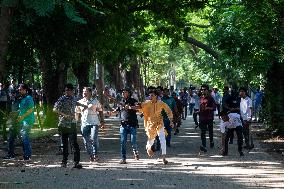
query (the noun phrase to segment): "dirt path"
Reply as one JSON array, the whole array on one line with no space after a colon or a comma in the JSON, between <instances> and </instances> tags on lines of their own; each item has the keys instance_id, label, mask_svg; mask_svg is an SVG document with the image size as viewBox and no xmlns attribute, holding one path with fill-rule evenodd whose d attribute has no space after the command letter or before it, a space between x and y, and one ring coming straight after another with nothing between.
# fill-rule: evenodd
<instances>
[{"instance_id":1,"label":"dirt path","mask_svg":"<svg viewBox=\"0 0 284 189\"><path fill-rule=\"evenodd\" d=\"M244 151L245 157L239 157L236 147L236 140L229 147L229 155L225 157L220 156L218 147L219 143L218 126L215 126L215 147L211 149L205 154L199 154L199 147L200 143L199 130L195 130L191 118L187 119L189 120L184 121L179 135L173 136L172 147L167 148L169 164L164 166L161 162L157 161L158 153L152 158L148 158L144 149L146 140L142 125L139 129L138 136L138 141L141 159L138 161L134 160L130 148L127 152L128 157L126 165L118 165L120 159L119 152L119 133L118 120L114 119L109 119L107 123L109 128L100 133L100 161L96 163L89 163L88 158L82 144L82 137L79 136L83 169L79 170L72 169L72 162L71 160L67 168L60 168L61 156L56 156L58 137L57 135L34 140L32 161L28 163L19 160L9 161L0 160L0 188L50 188L54 189L59 188L122 188L182 188L186 189L191 188L204 188L219 189L228 188L232 189L237 188L284 188L284 175L283 164L278 160L274 158L266 152L256 140L255 147L252 151ZM0 151L0 156L4 156L3 145ZM16 151L21 154L20 145ZM71 153L70 159L73 158Z\"/></svg>"}]
</instances>

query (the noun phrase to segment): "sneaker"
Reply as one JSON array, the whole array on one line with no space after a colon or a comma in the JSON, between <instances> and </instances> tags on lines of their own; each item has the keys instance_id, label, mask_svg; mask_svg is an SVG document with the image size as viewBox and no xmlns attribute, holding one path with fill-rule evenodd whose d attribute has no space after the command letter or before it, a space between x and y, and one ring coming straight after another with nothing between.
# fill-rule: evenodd
<instances>
[{"instance_id":1,"label":"sneaker","mask_svg":"<svg viewBox=\"0 0 284 189\"><path fill-rule=\"evenodd\" d=\"M82 169L82 165L78 163L75 163L73 167L74 168L78 169Z\"/></svg>"},{"instance_id":2,"label":"sneaker","mask_svg":"<svg viewBox=\"0 0 284 189\"><path fill-rule=\"evenodd\" d=\"M14 160L15 158L15 156L8 156L10 155L3 157L3 160Z\"/></svg>"},{"instance_id":3,"label":"sneaker","mask_svg":"<svg viewBox=\"0 0 284 189\"><path fill-rule=\"evenodd\" d=\"M243 152L239 152L240 156L244 156L244 153Z\"/></svg>"},{"instance_id":4,"label":"sneaker","mask_svg":"<svg viewBox=\"0 0 284 189\"><path fill-rule=\"evenodd\" d=\"M147 151L148 156L152 157L154 155L154 151L150 148L148 148Z\"/></svg>"},{"instance_id":5,"label":"sneaker","mask_svg":"<svg viewBox=\"0 0 284 189\"><path fill-rule=\"evenodd\" d=\"M204 152L208 152L207 151L206 147L202 146L200 146L200 150Z\"/></svg>"},{"instance_id":6,"label":"sneaker","mask_svg":"<svg viewBox=\"0 0 284 189\"><path fill-rule=\"evenodd\" d=\"M119 164L126 164L126 159L121 159L119 162Z\"/></svg>"},{"instance_id":7,"label":"sneaker","mask_svg":"<svg viewBox=\"0 0 284 189\"><path fill-rule=\"evenodd\" d=\"M139 160L139 155L137 154L135 154L134 157L135 160Z\"/></svg>"},{"instance_id":8,"label":"sneaker","mask_svg":"<svg viewBox=\"0 0 284 189\"><path fill-rule=\"evenodd\" d=\"M210 144L210 148L213 148L214 146L214 142L211 142Z\"/></svg>"},{"instance_id":9,"label":"sneaker","mask_svg":"<svg viewBox=\"0 0 284 189\"><path fill-rule=\"evenodd\" d=\"M94 162L99 160L99 157L96 155L92 156L90 156L90 162Z\"/></svg>"},{"instance_id":10,"label":"sneaker","mask_svg":"<svg viewBox=\"0 0 284 189\"><path fill-rule=\"evenodd\" d=\"M163 159L163 163L164 165L168 164L168 161L165 159Z\"/></svg>"},{"instance_id":11,"label":"sneaker","mask_svg":"<svg viewBox=\"0 0 284 189\"><path fill-rule=\"evenodd\" d=\"M67 163L66 162L62 162L61 165L62 168L66 168L67 167Z\"/></svg>"}]
</instances>

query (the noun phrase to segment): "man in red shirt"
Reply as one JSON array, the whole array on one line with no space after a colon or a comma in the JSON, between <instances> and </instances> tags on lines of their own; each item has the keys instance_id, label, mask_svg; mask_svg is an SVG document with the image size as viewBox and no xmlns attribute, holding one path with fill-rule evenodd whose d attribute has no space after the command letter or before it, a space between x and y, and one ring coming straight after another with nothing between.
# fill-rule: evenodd
<instances>
[{"instance_id":1,"label":"man in red shirt","mask_svg":"<svg viewBox=\"0 0 284 189\"><path fill-rule=\"evenodd\" d=\"M206 145L206 133L207 129L209 132L210 144L210 148L212 148L214 147L213 136L213 121L214 117L215 103L214 99L210 94L208 85L203 84L201 87L200 107L199 118L200 124L199 122L199 127L201 131L201 134L202 146L200 146L200 150L204 152L207 152Z\"/></svg>"}]
</instances>

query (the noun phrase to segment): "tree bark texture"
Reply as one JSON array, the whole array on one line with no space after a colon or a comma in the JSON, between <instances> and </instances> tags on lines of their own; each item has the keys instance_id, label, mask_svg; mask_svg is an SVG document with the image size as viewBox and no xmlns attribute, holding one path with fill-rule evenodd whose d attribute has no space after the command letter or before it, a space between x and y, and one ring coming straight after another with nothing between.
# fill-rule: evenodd
<instances>
[{"instance_id":1,"label":"tree bark texture","mask_svg":"<svg viewBox=\"0 0 284 189\"><path fill-rule=\"evenodd\" d=\"M8 7L0 7L0 81L4 79L6 75L5 70L5 55L7 50L8 44L8 39L10 31L11 22L12 16L12 9Z\"/></svg>"}]
</instances>

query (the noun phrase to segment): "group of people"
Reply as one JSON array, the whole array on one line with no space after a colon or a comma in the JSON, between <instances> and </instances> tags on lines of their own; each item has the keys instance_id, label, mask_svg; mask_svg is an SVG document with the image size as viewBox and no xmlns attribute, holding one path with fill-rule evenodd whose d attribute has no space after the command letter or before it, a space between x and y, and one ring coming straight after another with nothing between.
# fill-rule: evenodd
<instances>
[{"instance_id":1,"label":"group of people","mask_svg":"<svg viewBox=\"0 0 284 189\"><path fill-rule=\"evenodd\" d=\"M187 118L187 107L193 116L196 127L200 128L201 143L200 150L207 153L206 132L209 131L209 138L210 148L214 148L213 133L213 123L216 109L218 115L222 120L220 126L222 134L222 147L221 155L228 155L228 141L233 142L234 131L236 131L238 142L238 150L241 156L243 156L242 148L244 135L246 148L252 148L253 144L250 135L250 124L252 113L252 101L248 96L245 88L240 88L239 95L229 94L229 87L224 87L223 98L218 92L217 87L210 91L209 86L204 84L197 91L190 87L188 94L186 88L179 92L172 91L166 88L158 87L148 87L146 94L146 100L139 103L137 98L133 98L131 89L122 89L122 99L117 103L117 107L114 111L119 113L120 117L120 151L121 157L120 164L126 164L126 146L128 135L130 135L134 159L139 160L139 153L136 139L137 135L138 121L137 114L144 118L144 126L145 132L148 137L146 147L147 155L152 156L157 151L161 150L161 158L164 164L168 163L166 156L166 149L171 146L172 130L177 135L183 119ZM54 106L53 111L57 113L59 118L58 128L61 138L63 157L61 164L62 167L67 167L69 151L68 145L71 144L74 154L74 168L82 168L80 161L80 149L77 140L77 123L80 122L83 141L91 162L98 161L99 157L98 155L99 141L98 136L99 128L105 128L105 123L102 104L98 100L92 93L92 88L88 87L84 87L82 93L82 99L79 100L74 94L74 86L71 84L65 84L64 93L57 101ZM28 92L29 88L24 84L20 84L19 89L21 97L16 127L11 127L9 132L8 147L8 153L6 159L14 159L14 143L16 136L20 134L23 144L23 160L30 160L31 156L31 148L29 140L29 133L34 123L34 101Z\"/></svg>"}]
</instances>

